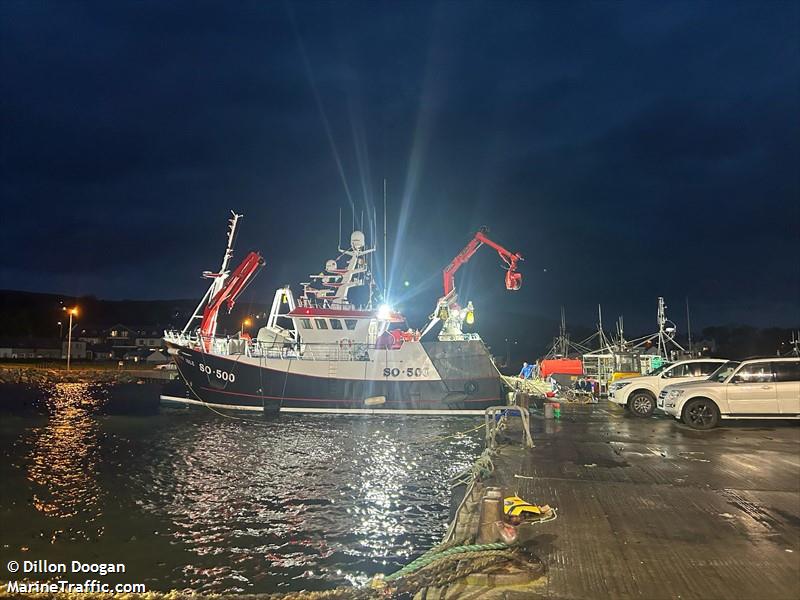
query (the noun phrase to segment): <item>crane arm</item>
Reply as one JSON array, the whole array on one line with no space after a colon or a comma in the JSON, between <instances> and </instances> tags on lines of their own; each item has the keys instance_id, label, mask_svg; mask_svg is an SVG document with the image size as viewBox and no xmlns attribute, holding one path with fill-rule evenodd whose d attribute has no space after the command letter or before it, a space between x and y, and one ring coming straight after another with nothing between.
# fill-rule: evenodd
<instances>
[{"instance_id":1,"label":"crane arm","mask_svg":"<svg viewBox=\"0 0 800 600\"><path fill-rule=\"evenodd\" d=\"M241 263L231 274L219 290L210 300L204 310L200 328L200 335L203 340L209 342L216 332L217 318L218 313L223 304L227 304L229 313L233 307L237 298L244 290L259 270L264 264L264 260L258 252L250 252Z\"/></svg>"},{"instance_id":2,"label":"crane arm","mask_svg":"<svg viewBox=\"0 0 800 600\"><path fill-rule=\"evenodd\" d=\"M461 266L467 263L479 248L484 244L496 250L507 266L507 270L505 280L506 288L513 291L521 288L522 274L516 271L517 263L524 258L518 253L512 253L486 236L487 229L482 227L473 238L450 263L443 271L444 297L448 296L455 288L455 274Z\"/></svg>"}]
</instances>

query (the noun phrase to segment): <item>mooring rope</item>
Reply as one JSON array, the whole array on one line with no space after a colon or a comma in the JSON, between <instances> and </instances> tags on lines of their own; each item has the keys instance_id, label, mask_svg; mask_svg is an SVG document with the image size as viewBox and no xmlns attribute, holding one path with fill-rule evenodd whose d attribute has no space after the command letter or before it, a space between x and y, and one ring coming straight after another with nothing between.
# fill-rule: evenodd
<instances>
[{"instance_id":1,"label":"mooring rope","mask_svg":"<svg viewBox=\"0 0 800 600\"><path fill-rule=\"evenodd\" d=\"M465 556L457 555L450 556L432 565L420 570L401 581L392 591L393 595L404 594L412 594L424 588L437 588L442 589L454 582L464 578L473 573L480 572L489 572L503 566L509 562L523 562L522 558L517 555L514 551L510 550L496 550L470 554Z\"/></svg>"},{"instance_id":2,"label":"mooring rope","mask_svg":"<svg viewBox=\"0 0 800 600\"><path fill-rule=\"evenodd\" d=\"M495 543L483 544L476 544L453 546L443 550L433 548L398 571L384 578L384 581L389 582L396 580L427 566L434 562L438 561L453 555L464 555L496 550L504 550L510 548L507 544L500 542Z\"/></svg>"},{"instance_id":3,"label":"mooring rope","mask_svg":"<svg viewBox=\"0 0 800 600\"><path fill-rule=\"evenodd\" d=\"M452 434L440 437L438 436L425 439L412 443L416 445L424 445L435 444L450 439L463 437L468 434L479 430L485 427L483 423L475 427L461 431L456 432Z\"/></svg>"},{"instance_id":4,"label":"mooring rope","mask_svg":"<svg viewBox=\"0 0 800 600\"><path fill-rule=\"evenodd\" d=\"M253 419L249 419L233 415L226 414L219 411L209 404L198 395L193 388L192 385L187 382L187 386L197 400L201 402L204 407L218 415L229 419L262 425L266 425L266 422Z\"/></svg>"},{"instance_id":5,"label":"mooring rope","mask_svg":"<svg viewBox=\"0 0 800 600\"><path fill-rule=\"evenodd\" d=\"M452 543L461 512L467 501L471 496L477 482L484 480L494 471L494 464L491 457L495 450L487 447L471 467L452 479L451 489L461 485L468 484L464 495L456 510L453 518L444 537L443 544L447 544Z\"/></svg>"}]
</instances>

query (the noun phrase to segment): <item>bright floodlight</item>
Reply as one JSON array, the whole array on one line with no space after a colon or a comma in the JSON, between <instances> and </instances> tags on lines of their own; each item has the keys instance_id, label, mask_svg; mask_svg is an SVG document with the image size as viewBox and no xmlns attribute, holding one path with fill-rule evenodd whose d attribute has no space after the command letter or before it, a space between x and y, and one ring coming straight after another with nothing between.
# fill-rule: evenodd
<instances>
[{"instance_id":1,"label":"bright floodlight","mask_svg":"<svg viewBox=\"0 0 800 600\"><path fill-rule=\"evenodd\" d=\"M380 304L377 315L379 319L384 320L388 320L392 312L391 307L387 304Z\"/></svg>"}]
</instances>

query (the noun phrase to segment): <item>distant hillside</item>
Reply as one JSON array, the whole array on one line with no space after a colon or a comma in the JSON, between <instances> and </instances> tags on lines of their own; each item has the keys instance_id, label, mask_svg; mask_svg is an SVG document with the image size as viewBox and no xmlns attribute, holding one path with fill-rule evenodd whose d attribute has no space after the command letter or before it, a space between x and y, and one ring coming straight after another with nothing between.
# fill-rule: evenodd
<instances>
[{"instance_id":1,"label":"distant hillside","mask_svg":"<svg viewBox=\"0 0 800 600\"><path fill-rule=\"evenodd\" d=\"M104 300L89 296L77 298L71 296L20 291L0 290L0 337L55 338L59 333L58 320L63 322L62 331L66 334L66 316L61 306L79 306L76 330L106 329L118 323L135 328L159 330L183 327L195 308L198 300L186 299L142 301L138 300ZM474 327L465 326L465 331L478 331L496 357L510 358L510 365L515 366L525 360L534 360L546 353L558 331L558 321L539 316L505 311L483 310L477 307ZM720 357L737 358L754 355L772 355L789 350L793 328L756 328L744 325L705 327L701 332L694 331L695 341L707 340L715 346L711 352ZM237 332L246 316L253 319L252 334L265 323L269 308L266 304L240 301L229 316L225 310L220 313L218 333L223 334ZM569 326L572 341L580 341L594 332L586 327ZM422 328L428 316L420 311L406 315L411 327ZM679 337L679 341L686 347L686 337Z\"/></svg>"},{"instance_id":2,"label":"distant hillside","mask_svg":"<svg viewBox=\"0 0 800 600\"><path fill-rule=\"evenodd\" d=\"M106 329L118 323L133 327L151 328L159 330L175 327L183 327L197 305L198 300L183 299L146 301L136 300L102 300L93 296L75 297L64 295L5 290L0 290L0 336L17 337L58 337L58 320L65 324L62 331L66 332L66 316L62 309L63 306L78 306L80 312L76 321L81 329ZM237 304L232 315L223 314L220 318L222 328L232 331L238 328L245 315L267 310L263 305Z\"/></svg>"},{"instance_id":3,"label":"distant hillside","mask_svg":"<svg viewBox=\"0 0 800 600\"><path fill-rule=\"evenodd\" d=\"M199 301L186 299L142 301L138 300L102 300L93 296L75 297L65 295L6 290L0 290L0 337L56 337L59 332L58 321L62 321L66 333L66 321L62 306L79 306L80 312L77 322L80 329L106 329L118 323L129 326L158 330L183 327ZM525 359L533 359L545 352L558 329L557 321L535 316L477 309L474 330L480 332L495 355L504 356L509 352L513 362ZM229 316L224 309L219 319L220 333L237 331L246 316L255 317L256 328L265 322L269 305L240 301ZM407 314L411 327L423 327L427 319L427 314Z\"/></svg>"}]
</instances>

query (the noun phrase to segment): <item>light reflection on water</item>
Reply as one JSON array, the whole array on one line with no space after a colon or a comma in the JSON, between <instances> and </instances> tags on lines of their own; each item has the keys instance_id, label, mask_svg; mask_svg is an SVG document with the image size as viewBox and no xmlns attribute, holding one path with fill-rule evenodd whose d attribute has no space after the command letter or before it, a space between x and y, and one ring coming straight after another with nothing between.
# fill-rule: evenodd
<instances>
[{"instance_id":1,"label":"light reflection on water","mask_svg":"<svg viewBox=\"0 0 800 600\"><path fill-rule=\"evenodd\" d=\"M447 479L470 464L480 450L479 433L430 445L430 439L475 427L475 418L364 418L293 415L256 423L227 419L202 411L164 413L149 418L93 416L91 403L76 388L59 388L51 399L52 415L41 428L21 418L16 431L0 430L4 443L9 435L14 437L10 452L30 484L28 501L10 502L10 513L19 513L23 523L31 510L43 516L30 529L46 522L45 535L59 528L56 518L78 529L92 522L91 534L72 536L68 552L101 551L108 560L126 560L132 569L155 573L147 584L154 589L191 589L204 592L322 589L349 582L362 583L377 572L392 572L440 540L447 524L450 493ZM45 548L31 548L32 558L54 559ZM9 545L25 546L23 533ZM0 500L4 516L7 502Z\"/></svg>"},{"instance_id":2,"label":"light reflection on water","mask_svg":"<svg viewBox=\"0 0 800 600\"><path fill-rule=\"evenodd\" d=\"M95 402L86 384L72 383L56 384L47 402L53 415L44 427L35 430L28 456L27 478L35 485L32 501L34 508L49 516L64 518L74 516L80 511L86 521L90 521L99 514L102 490L96 479L99 460L98 430L92 414Z\"/></svg>"}]
</instances>

